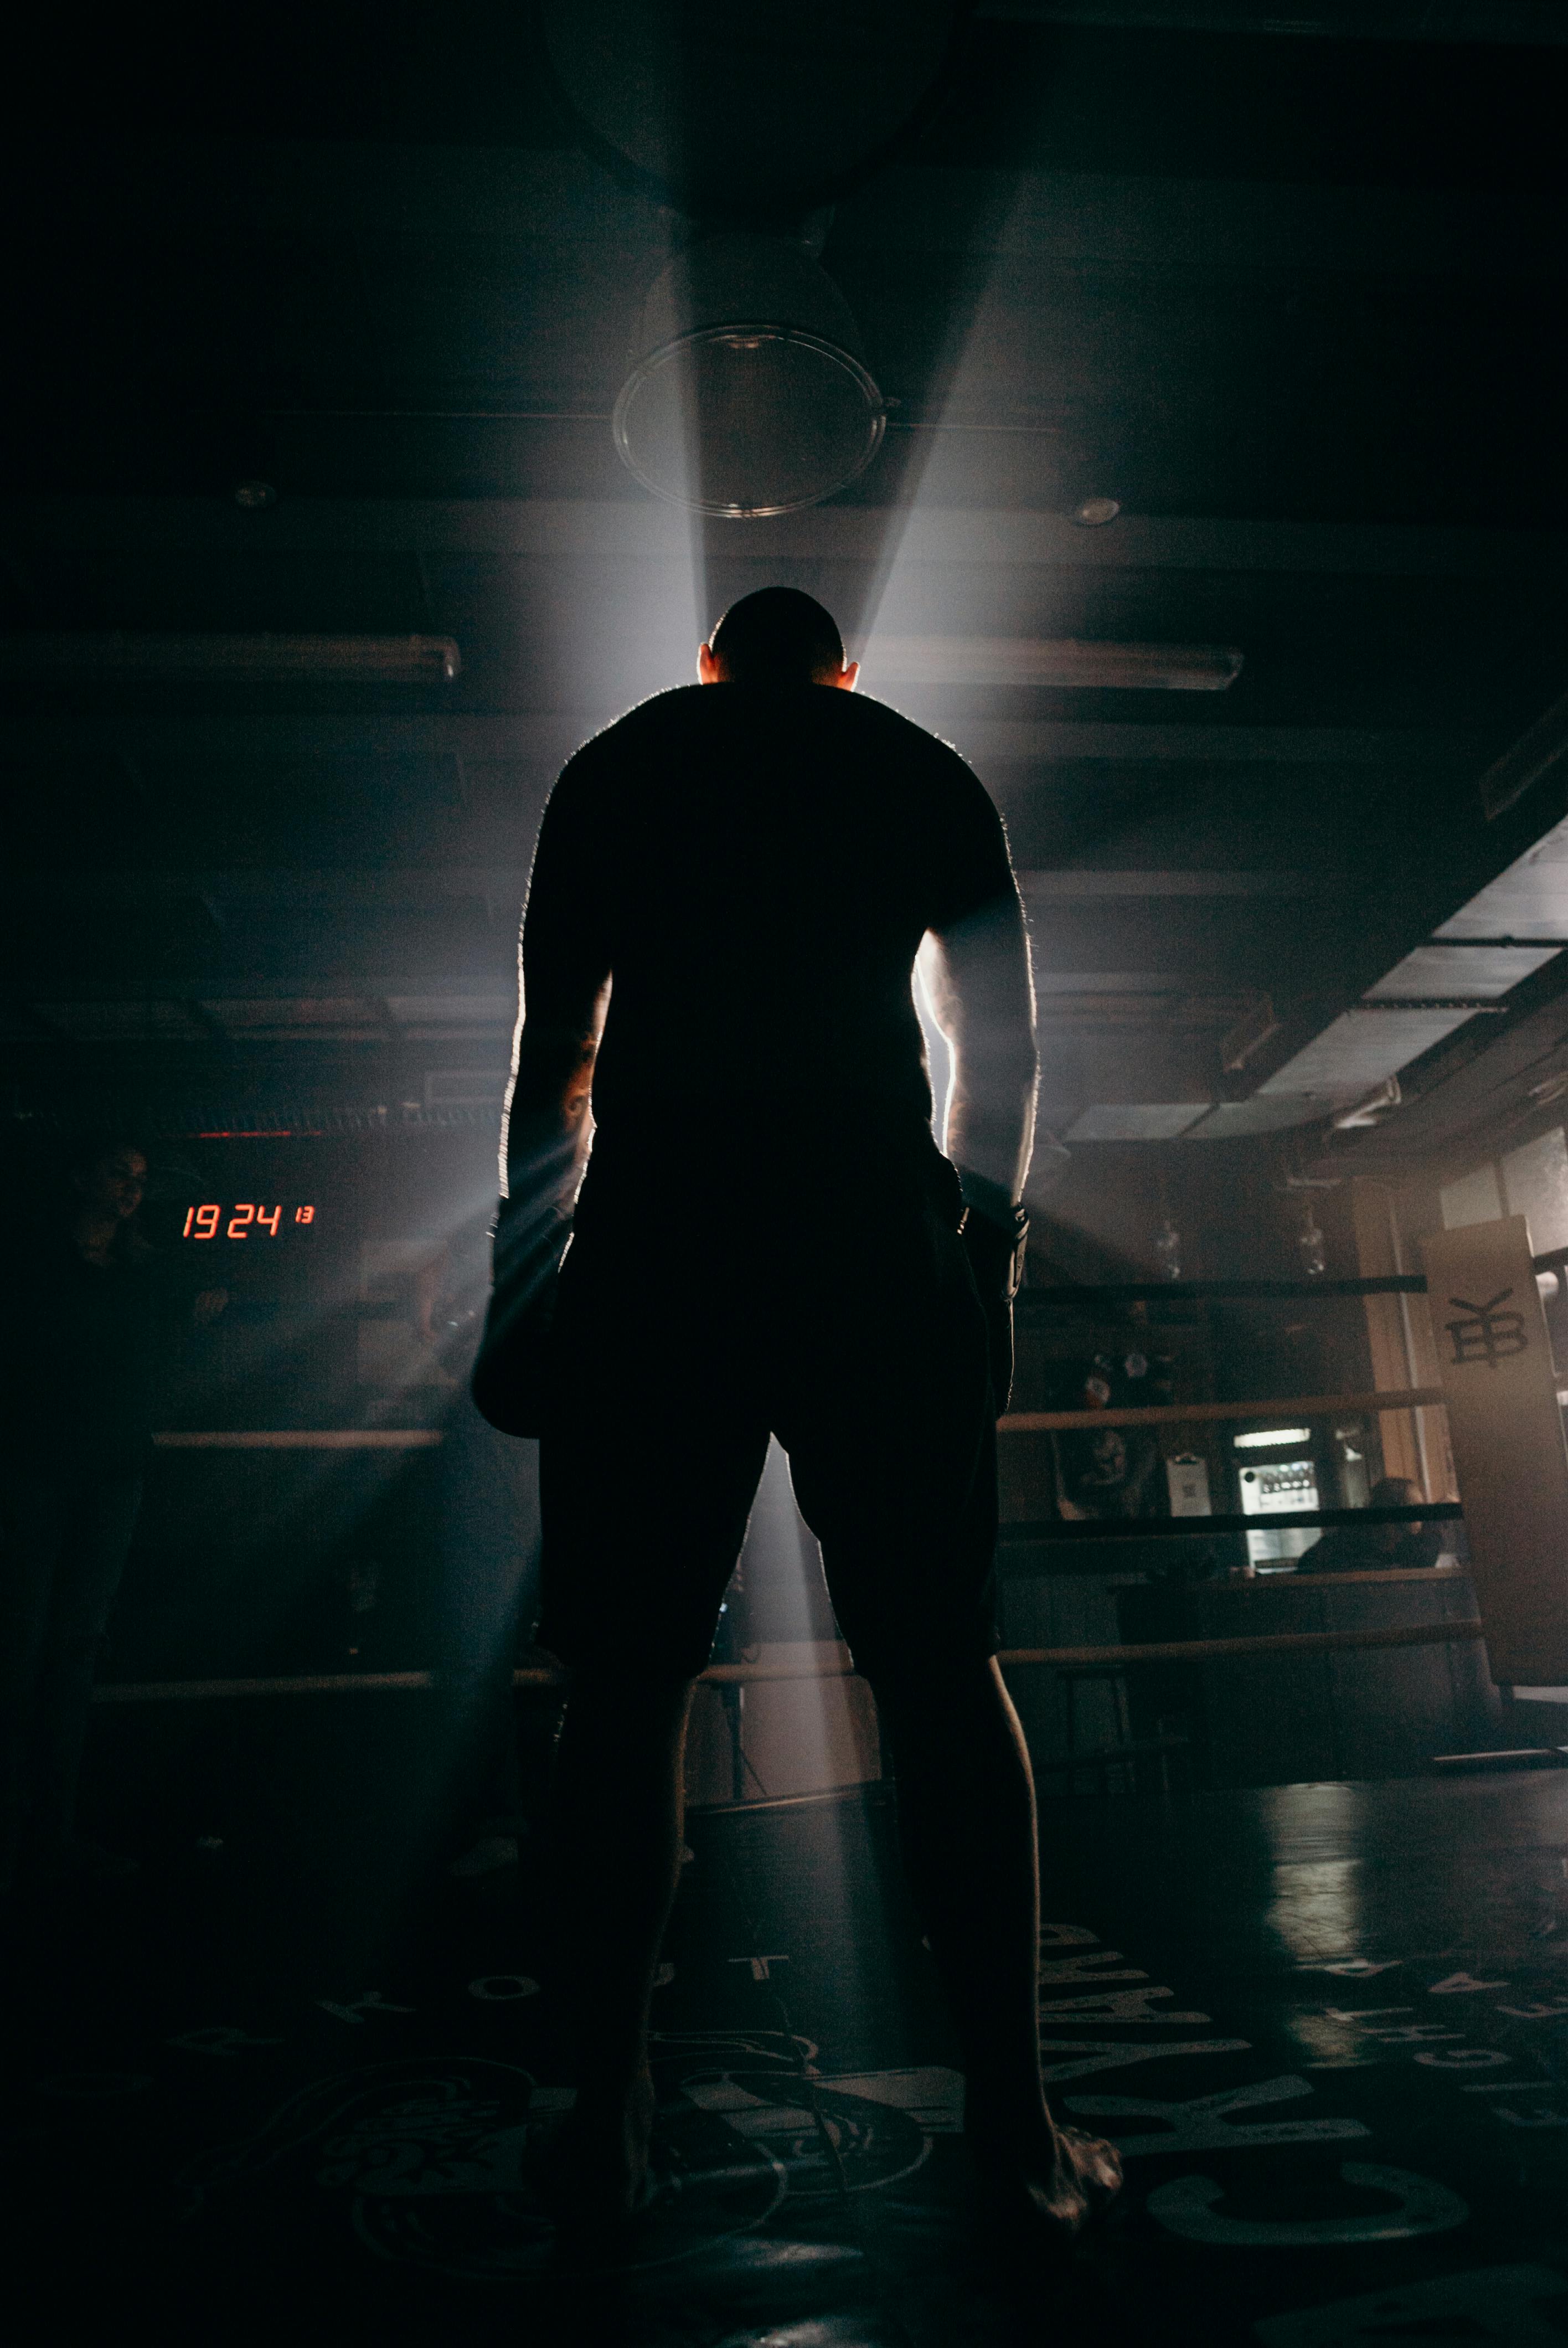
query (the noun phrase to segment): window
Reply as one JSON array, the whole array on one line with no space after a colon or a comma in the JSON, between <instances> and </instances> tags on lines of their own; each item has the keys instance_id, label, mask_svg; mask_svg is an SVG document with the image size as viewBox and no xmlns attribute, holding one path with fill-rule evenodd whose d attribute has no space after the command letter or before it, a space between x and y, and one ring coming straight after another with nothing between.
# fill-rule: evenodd
<instances>
[{"instance_id":1,"label":"window","mask_svg":"<svg viewBox=\"0 0 1568 2348\"><path fill-rule=\"evenodd\" d=\"M1524 1215L1528 1223L1532 1251L1538 1255L1568 1244L1568 1137L1559 1126L1442 1188L1440 1194L1444 1227L1450 1230L1510 1215Z\"/></svg>"}]
</instances>

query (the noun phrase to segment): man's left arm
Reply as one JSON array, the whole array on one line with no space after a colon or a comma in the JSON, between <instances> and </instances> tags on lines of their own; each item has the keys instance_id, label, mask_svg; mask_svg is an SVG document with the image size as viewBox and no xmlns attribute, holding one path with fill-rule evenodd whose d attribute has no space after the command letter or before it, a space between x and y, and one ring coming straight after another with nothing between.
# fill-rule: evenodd
<instances>
[{"instance_id":1,"label":"man's left arm","mask_svg":"<svg viewBox=\"0 0 1568 2348\"><path fill-rule=\"evenodd\" d=\"M1010 1222L1020 1201L1032 1152L1038 1068L1031 971L1023 910L1009 870L1004 891L927 934L921 955L922 974L935 1015L949 1045L953 1062L944 1138L945 1151L958 1169L968 1206L1001 1226Z\"/></svg>"},{"instance_id":2,"label":"man's left arm","mask_svg":"<svg viewBox=\"0 0 1568 2348\"><path fill-rule=\"evenodd\" d=\"M999 816L975 776L962 768L944 882L947 902L934 914L920 956L922 974L933 1010L951 1051L952 1069L942 1147L958 1169L966 1203L965 1245L991 1329L992 1378L998 1412L1006 1409L1013 1367L1011 1299L1021 1278L1028 1224L1021 1200L1033 1146L1039 1069L1031 970L1026 921Z\"/></svg>"}]
</instances>

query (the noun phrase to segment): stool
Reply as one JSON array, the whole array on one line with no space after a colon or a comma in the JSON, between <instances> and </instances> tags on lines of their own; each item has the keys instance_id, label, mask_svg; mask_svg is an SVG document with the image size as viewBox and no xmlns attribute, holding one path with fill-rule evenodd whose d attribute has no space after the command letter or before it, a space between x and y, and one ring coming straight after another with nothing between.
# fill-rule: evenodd
<instances>
[{"instance_id":1,"label":"stool","mask_svg":"<svg viewBox=\"0 0 1568 2348\"><path fill-rule=\"evenodd\" d=\"M1098 1777L1100 1792L1110 1795L1112 1772L1120 1773L1122 1791L1135 1792L1135 1766L1140 1759L1157 1759L1162 1796L1168 1797L1171 1791L1170 1756L1188 1749L1190 1739L1184 1734L1164 1734L1135 1739L1132 1734L1127 1685L1128 1663L1122 1662L1056 1665L1059 1678L1065 1683L1067 1694L1067 1753L1062 1759L1041 1764L1040 1775L1063 1775L1070 1795L1076 1772L1088 1771ZM1117 1735L1112 1744L1091 1748L1080 1746L1078 1701L1080 1688L1097 1683L1108 1684L1112 1694Z\"/></svg>"}]
</instances>

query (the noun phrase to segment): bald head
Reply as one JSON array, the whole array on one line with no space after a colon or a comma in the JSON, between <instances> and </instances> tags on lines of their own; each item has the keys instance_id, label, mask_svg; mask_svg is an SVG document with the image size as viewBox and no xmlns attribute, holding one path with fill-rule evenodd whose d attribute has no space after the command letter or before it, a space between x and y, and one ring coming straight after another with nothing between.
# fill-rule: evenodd
<instances>
[{"instance_id":1,"label":"bald head","mask_svg":"<svg viewBox=\"0 0 1568 2348\"><path fill-rule=\"evenodd\" d=\"M774 685L817 684L852 690L858 677L858 664L845 663L839 629L825 607L800 590L773 586L754 592L730 607L699 653L699 677L703 684L726 683Z\"/></svg>"}]
</instances>

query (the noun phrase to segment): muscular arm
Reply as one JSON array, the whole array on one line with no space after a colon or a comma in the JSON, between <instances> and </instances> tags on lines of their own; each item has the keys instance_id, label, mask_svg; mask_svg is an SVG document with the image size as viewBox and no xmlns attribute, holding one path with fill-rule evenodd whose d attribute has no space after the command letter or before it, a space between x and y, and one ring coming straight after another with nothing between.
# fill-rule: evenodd
<instances>
[{"instance_id":1,"label":"muscular arm","mask_svg":"<svg viewBox=\"0 0 1568 2348\"><path fill-rule=\"evenodd\" d=\"M991 1220L1004 1224L1021 1196L1033 1143L1038 1064L1028 938L1016 886L973 912L926 936L919 966L934 1015L949 1045L954 1066L942 1147L960 1172L968 1204Z\"/></svg>"},{"instance_id":2,"label":"muscular arm","mask_svg":"<svg viewBox=\"0 0 1568 2348\"><path fill-rule=\"evenodd\" d=\"M601 872L590 843L591 828L579 791L571 788L569 767L547 811L532 870L519 949L519 1008L500 1147L504 1211L568 1210L580 1181L591 1135L589 1103L593 1069L610 994L610 965Z\"/></svg>"},{"instance_id":3,"label":"muscular arm","mask_svg":"<svg viewBox=\"0 0 1568 2348\"><path fill-rule=\"evenodd\" d=\"M512 1067L501 1134L501 1206L494 1240L491 1299L471 1385L475 1404L493 1426L512 1436L538 1437L548 1412L546 1372L559 1275L591 1134L590 1086L610 979L601 858L593 851L592 793L581 790L569 765L547 809L533 865L519 949L519 1002Z\"/></svg>"}]
</instances>

